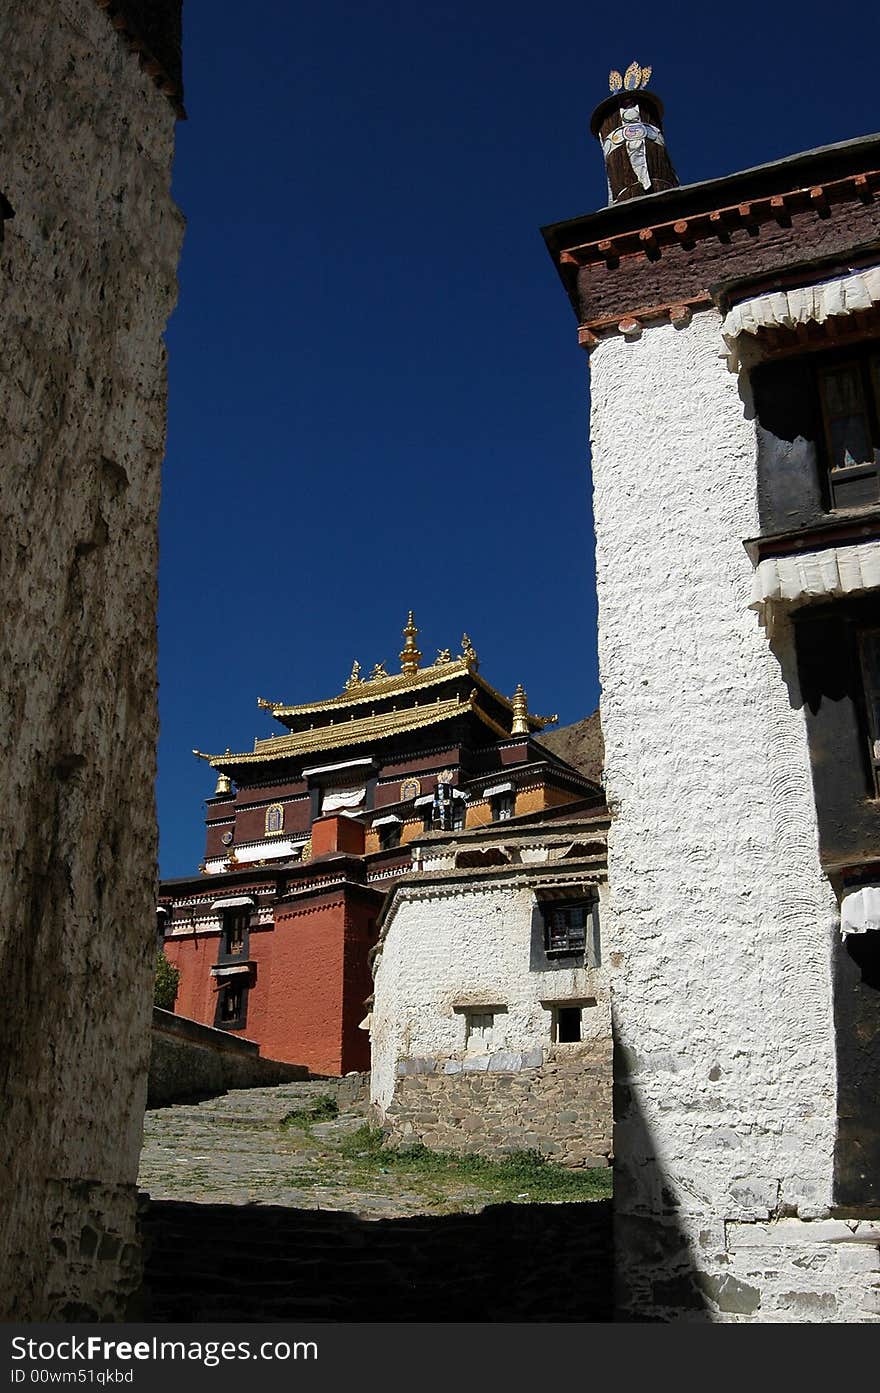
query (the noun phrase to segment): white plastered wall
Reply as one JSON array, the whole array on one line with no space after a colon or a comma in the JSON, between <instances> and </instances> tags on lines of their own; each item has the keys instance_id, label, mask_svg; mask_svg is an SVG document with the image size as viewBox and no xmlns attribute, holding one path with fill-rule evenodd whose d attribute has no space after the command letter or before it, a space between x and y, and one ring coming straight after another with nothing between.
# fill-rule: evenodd
<instances>
[{"instance_id":1,"label":"white plastered wall","mask_svg":"<svg viewBox=\"0 0 880 1393\"><path fill-rule=\"evenodd\" d=\"M676 1316L677 1298L661 1262L653 1273L643 1251L624 1240L627 1219L658 1220L690 1240L671 1264L693 1269L697 1284L715 1298L737 1269L737 1256L725 1243L725 1221L763 1221L782 1209L805 1220L825 1214L830 1203L835 1122L835 1069L830 964L837 903L820 869L806 733L797 687L790 629L783 622L771 645L749 604L753 570L741 541L758 533L754 428L745 385L725 366L719 316L708 311L684 329L658 325L636 341L605 339L591 356L593 471L606 794L613 814L609 838L609 905L604 917L605 954L621 954L612 977L612 1008L630 1076L632 1108L616 1125L618 1261L623 1307ZM714 1319L792 1319L780 1292L739 1299L711 1308ZM796 1280L810 1285L801 1263Z\"/></svg>"},{"instance_id":2,"label":"white plastered wall","mask_svg":"<svg viewBox=\"0 0 880 1393\"><path fill-rule=\"evenodd\" d=\"M568 968L540 971L530 969L530 948L533 920L539 912L533 889L511 882L458 886L438 892L399 891L376 970L372 1030L372 1101L382 1112L393 1100L397 1061L415 1056L441 1058L463 1053L465 1042L464 1013L454 1008L466 1003L508 1006L495 1016L492 1050L524 1050L550 1044L550 1012L540 1002L595 997L598 1005L584 1011L584 1036L608 1033L607 968ZM595 887L600 894L600 923L604 887Z\"/></svg>"}]
</instances>

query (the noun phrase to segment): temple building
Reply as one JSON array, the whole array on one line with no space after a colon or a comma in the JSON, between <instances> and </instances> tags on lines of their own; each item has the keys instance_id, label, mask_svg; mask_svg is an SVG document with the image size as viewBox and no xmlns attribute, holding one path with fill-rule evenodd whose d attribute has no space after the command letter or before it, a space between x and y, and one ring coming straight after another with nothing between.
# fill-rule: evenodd
<instances>
[{"instance_id":1,"label":"temple building","mask_svg":"<svg viewBox=\"0 0 880 1393\"><path fill-rule=\"evenodd\" d=\"M577 317L579 343L590 353L592 451L605 790L611 811L602 952L613 963L615 1220L618 1314L626 1320L871 1321L880 1317L880 1092L880 240L880 137L875 135L805 152L727 176L680 187L664 144L661 102L645 87L651 72L634 62L596 111L592 123L605 157L609 206L544 229L546 243Z\"/></svg>"},{"instance_id":2,"label":"temple building","mask_svg":"<svg viewBox=\"0 0 880 1393\"><path fill-rule=\"evenodd\" d=\"M412 871L417 842L504 823L514 829L563 809L584 808L602 801L598 784L535 738L556 718L530 714L522 685L508 699L481 676L476 651L465 634L459 655L443 649L431 664L424 664L410 612L397 674L377 663L365 677L356 661L341 693L326 700L298 705L258 701L285 730L255 742L253 751L204 755L219 778L208 803L205 859L197 874L161 884L160 911L166 956L181 972L175 1009L184 1016L256 1039L266 1057L307 1065L315 1073L334 1075L369 1068L368 1000L373 990L369 959L388 892L398 878Z\"/></svg>"}]
</instances>

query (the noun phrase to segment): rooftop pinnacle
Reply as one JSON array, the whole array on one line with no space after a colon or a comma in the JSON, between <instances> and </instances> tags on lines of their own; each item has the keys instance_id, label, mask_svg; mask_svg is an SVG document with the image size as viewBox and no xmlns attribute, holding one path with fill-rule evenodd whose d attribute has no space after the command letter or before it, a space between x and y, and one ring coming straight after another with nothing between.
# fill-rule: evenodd
<instances>
[{"instance_id":1,"label":"rooftop pinnacle","mask_svg":"<svg viewBox=\"0 0 880 1393\"><path fill-rule=\"evenodd\" d=\"M403 674L410 675L417 673L422 655L416 644L416 638L418 630L414 623L413 611L409 611L407 624L402 631L405 639L404 646L400 654L401 670Z\"/></svg>"}]
</instances>

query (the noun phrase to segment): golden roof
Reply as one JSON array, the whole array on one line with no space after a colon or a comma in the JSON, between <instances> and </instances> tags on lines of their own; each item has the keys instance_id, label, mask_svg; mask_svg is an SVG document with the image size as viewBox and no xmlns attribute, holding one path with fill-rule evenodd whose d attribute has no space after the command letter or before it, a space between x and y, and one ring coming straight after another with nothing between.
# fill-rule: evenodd
<instances>
[{"instance_id":1,"label":"golden roof","mask_svg":"<svg viewBox=\"0 0 880 1393\"><path fill-rule=\"evenodd\" d=\"M384 713L327 724L308 730L256 740L253 752L204 756L216 770L246 764L256 764L358 744L373 742L388 736L441 723L470 711L492 730L500 739L509 738L510 732L494 720L479 706L478 692L475 688L466 699L455 697Z\"/></svg>"},{"instance_id":2,"label":"golden roof","mask_svg":"<svg viewBox=\"0 0 880 1393\"><path fill-rule=\"evenodd\" d=\"M259 699L258 706L269 711L277 718L304 715L370 702L399 693L417 692L461 676L469 674L502 702L509 705L506 699L482 681L473 670L471 661L463 657L455 660L439 662L426 669L421 669L416 672L381 676L375 679L361 679L345 688L339 695L318 702L290 705Z\"/></svg>"}]
</instances>

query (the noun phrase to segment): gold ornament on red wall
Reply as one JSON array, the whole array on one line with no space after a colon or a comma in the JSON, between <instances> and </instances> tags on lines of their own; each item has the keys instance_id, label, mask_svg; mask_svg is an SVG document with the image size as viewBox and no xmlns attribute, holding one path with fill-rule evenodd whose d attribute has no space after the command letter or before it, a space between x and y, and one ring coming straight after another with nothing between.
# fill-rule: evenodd
<instances>
[{"instance_id":1,"label":"gold ornament on red wall","mask_svg":"<svg viewBox=\"0 0 880 1393\"><path fill-rule=\"evenodd\" d=\"M399 793L399 802L408 802L418 797L421 792L421 782L416 778L408 778L401 783Z\"/></svg>"}]
</instances>

